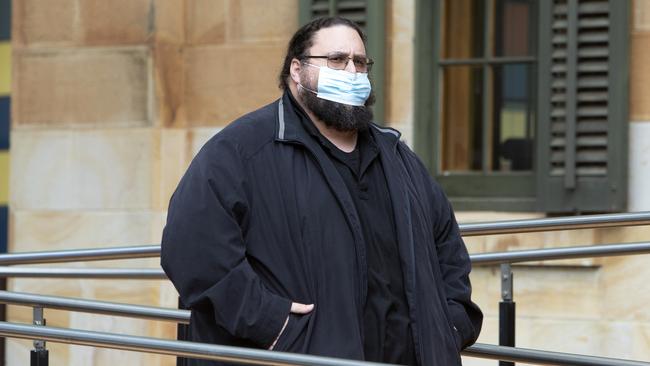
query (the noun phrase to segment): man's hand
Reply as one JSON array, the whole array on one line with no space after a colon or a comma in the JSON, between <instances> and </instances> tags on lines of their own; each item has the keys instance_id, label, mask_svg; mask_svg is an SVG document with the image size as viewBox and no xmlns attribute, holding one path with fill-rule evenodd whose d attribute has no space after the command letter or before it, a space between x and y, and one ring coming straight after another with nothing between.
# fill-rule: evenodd
<instances>
[{"instance_id":1,"label":"man's hand","mask_svg":"<svg viewBox=\"0 0 650 366\"><path fill-rule=\"evenodd\" d=\"M299 314L303 315L311 312L314 308L314 304L304 304L292 302L290 313ZM272 344L268 349L273 350L278 340L284 331L287 325L289 320L289 316L288 315L280 331L280 332Z\"/></svg>"},{"instance_id":2,"label":"man's hand","mask_svg":"<svg viewBox=\"0 0 650 366\"><path fill-rule=\"evenodd\" d=\"M291 306L290 312L296 314L302 314L302 315L310 313L313 309L314 308L314 304L309 304L309 305L293 302Z\"/></svg>"}]
</instances>

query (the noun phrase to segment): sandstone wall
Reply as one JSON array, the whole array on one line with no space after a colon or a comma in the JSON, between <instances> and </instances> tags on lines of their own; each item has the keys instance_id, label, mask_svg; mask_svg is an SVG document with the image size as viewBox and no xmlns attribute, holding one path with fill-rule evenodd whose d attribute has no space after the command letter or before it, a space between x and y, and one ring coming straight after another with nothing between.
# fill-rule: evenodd
<instances>
[{"instance_id":1,"label":"sandstone wall","mask_svg":"<svg viewBox=\"0 0 650 366\"><path fill-rule=\"evenodd\" d=\"M11 228L10 251L28 251L152 244L159 243L169 198L187 165L203 143L221 127L242 114L279 97L276 79L288 39L297 26L297 1L175 0L131 0L101 1L79 0L22 0L13 2L13 82L14 98L12 114ZM10 290L171 307L177 306L177 295L169 282L125 280L115 281L21 279L10 281ZM175 324L47 310L48 325L169 338L175 338ZM64 365L155 364L175 365L174 358L79 346L50 345L51 363ZM30 341L7 340L7 361L9 365L28 364ZM104 263L80 263L67 266L157 267L159 259ZM10 321L31 322L31 309L11 306L8 311Z\"/></svg>"}]
</instances>

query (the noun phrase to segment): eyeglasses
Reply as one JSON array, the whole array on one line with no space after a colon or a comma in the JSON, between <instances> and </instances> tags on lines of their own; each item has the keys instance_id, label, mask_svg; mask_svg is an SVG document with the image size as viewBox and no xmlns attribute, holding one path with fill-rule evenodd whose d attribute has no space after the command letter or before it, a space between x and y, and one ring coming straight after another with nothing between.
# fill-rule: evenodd
<instances>
[{"instance_id":1,"label":"eyeglasses","mask_svg":"<svg viewBox=\"0 0 650 366\"><path fill-rule=\"evenodd\" d=\"M374 62L372 59L362 56L358 56L356 55L353 57L346 53L332 53L325 56L317 56L313 55L309 56L305 56L302 58L312 58L327 59L327 66L332 69L341 70L345 69L347 67L349 60L352 60L356 70L358 72L366 73L370 71Z\"/></svg>"}]
</instances>

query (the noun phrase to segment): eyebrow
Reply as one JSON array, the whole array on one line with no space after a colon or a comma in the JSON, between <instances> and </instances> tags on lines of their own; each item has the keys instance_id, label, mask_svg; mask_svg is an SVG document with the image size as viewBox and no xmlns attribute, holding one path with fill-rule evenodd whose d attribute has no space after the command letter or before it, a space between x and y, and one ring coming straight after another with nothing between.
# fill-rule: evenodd
<instances>
[{"instance_id":1,"label":"eyebrow","mask_svg":"<svg viewBox=\"0 0 650 366\"><path fill-rule=\"evenodd\" d=\"M328 56L331 55L346 55L346 56L350 55L350 52L342 51L334 51L326 53ZM358 56L363 58L367 58L367 55L360 53L354 53L355 57Z\"/></svg>"}]
</instances>

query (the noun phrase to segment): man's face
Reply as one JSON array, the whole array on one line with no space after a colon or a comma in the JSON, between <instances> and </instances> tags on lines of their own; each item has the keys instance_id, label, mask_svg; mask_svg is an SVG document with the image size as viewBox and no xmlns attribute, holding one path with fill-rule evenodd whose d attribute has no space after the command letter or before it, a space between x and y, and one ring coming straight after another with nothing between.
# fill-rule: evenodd
<instances>
[{"instance_id":1,"label":"man's face","mask_svg":"<svg viewBox=\"0 0 650 366\"><path fill-rule=\"evenodd\" d=\"M298 96L306 107L319 119L329 127L342 131L362 130L367 128L369 123L372 119L372 112L369 106L374 102L374 94L370 96L364 106L353 106L318 98L314 93L308 90L317 91L318 83L319 68L308 65L306 63L323 67L328 65L327 59L319 58L307 58L301 65L299 75L300 83L303 87L298 87ZM314 34L313 46L308 50L308 56L326 56L336 53L347 54L351 57L358 56L366 57L365 47L361 38L355 30L346 26L339 25L322 29ZM349 61L344 69L349 72L356 72L354 63Z\"/></svg>"}]
</instances>

